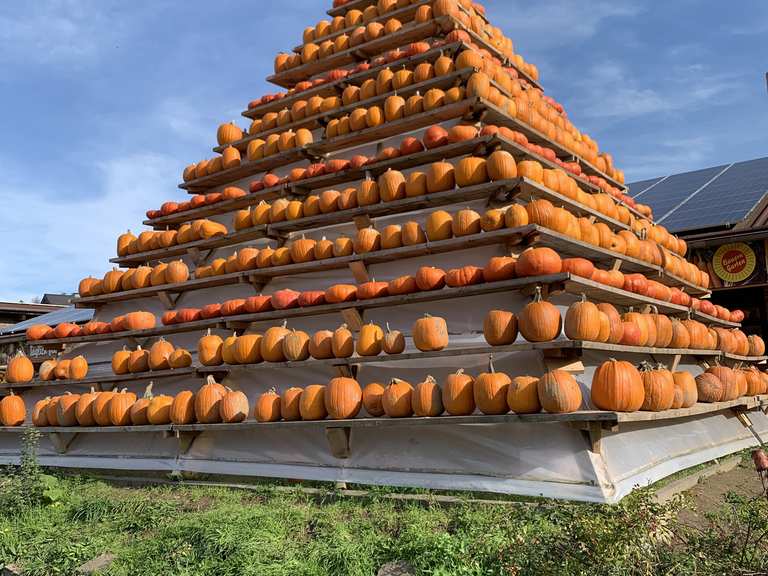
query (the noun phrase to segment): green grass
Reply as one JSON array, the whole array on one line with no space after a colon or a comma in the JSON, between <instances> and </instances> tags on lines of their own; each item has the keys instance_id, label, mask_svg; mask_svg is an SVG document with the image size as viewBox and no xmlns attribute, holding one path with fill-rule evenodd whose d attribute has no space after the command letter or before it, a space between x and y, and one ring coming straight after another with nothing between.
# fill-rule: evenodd
<instances>
[{"instance_id":1,"label":"green grass","mask_svg":"<svg viewBox=\"0 0 768 576\"><path fill-rule=\"evenodd\" d=\"M765 500L729 497L721 509L708 516L704 529L678 523L677 513L691 503L681 499L658 505L649 490L639 491L615 506L532 501L513 505L464 503L444 505L428 501L401 501L385 498L387 490L377 489L367 498L341 498L332 491L310 495L263 484L250 491L215 487L161 486L127 488L84 477L57 477L44 475L31 458L21 470L9 470L0 480L0 563L20 565L26 575L72 575L77 566L107 551L118 557L104 573L113 576L205 575L232 576L324 575L371 576L387 561L406 560L422 575L448 576L541 575L649 576L659 574L707 575L760 573L768 564L768 507Z\"/></svg>"}]
</instances>

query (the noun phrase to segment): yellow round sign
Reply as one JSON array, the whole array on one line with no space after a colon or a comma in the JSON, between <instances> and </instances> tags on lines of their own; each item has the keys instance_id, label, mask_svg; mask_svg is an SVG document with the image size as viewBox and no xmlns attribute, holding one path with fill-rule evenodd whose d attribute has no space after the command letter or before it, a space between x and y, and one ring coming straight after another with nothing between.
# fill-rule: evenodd
<instances>
[{"instance_id":1,"label":"yellow round sign","mask_svg":"<svg viewBox=\"0 0 768 576\"><path fill-rule=\"evenodd\" d=\"M720 246L715 253L713 257L713 268L718 277L727 282L736 283L745 281L752 275L756 267L756 256L754 251L745 243L732 243Z\"/></svg>"}]
</instances>

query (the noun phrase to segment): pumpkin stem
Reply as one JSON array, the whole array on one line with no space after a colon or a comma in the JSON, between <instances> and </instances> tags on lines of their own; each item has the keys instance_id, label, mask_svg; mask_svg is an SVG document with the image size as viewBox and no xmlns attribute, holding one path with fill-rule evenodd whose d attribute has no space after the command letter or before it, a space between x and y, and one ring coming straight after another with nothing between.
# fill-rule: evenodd
<instances>
[{"instance_id":1,"label":"pumpkin stem","mask_svg":"<svg viewBox=\"0 0 768 576\"><path fill-rule=\"evenodd\" d=\"M286 328L287 326L287 320L283 320L282 327L282 328Z\"/></svg>"},{"instance_id":2,"label":"pumpkin stem","mask_svg":"<svg viewBox=\"0 0 768 576\"><path fill-rule=\"evenodd\" d=\"M541 302L542 300L542 293L541 286L536 285L535 292L533 301L536 302Z\"/></svg>"},{"instance_id":3,"label":"pumpkin stem","mask_svg":"<svg viewBox=\"0 0 768 576\"><path fill-rule=\"evenodd\" d=\"M386 330L389 334L391 332L390 327L387 321L385 324Z\"/></svg>"},{"instance_id":4,"label":"pumpkin stem","mask_svg":"<svg viewBox=\"0 0 768 576\"><path fill-rule=\"evenodd\" d=\"M90 392L92 394L96 393L95 392L95 388L92 386L91 385Z\"/></svg>"},{"instance_id":5,"label":"pumpkin stem","mask_svg":"<svg viewBox=\"0 0 768 576\"><path fill-rule=\"evenodd\" d=\"M495 373L495 369L493 363L493 354L489 354L488 365L488 369L489 373L493 374Z\"/></svg>"},{"instance_id":6,"label":"pumpkin stem","mask_svg":"<svg viewBox=\"0 0 768 576\"><path fill-rule=\"evenodd\" d=\"M456 372L455 375L459 376L464 374L464 370L463 368L459 368Z\"/></svg>"},{"instance_id":7,"label":"pumpkin stem","mask_svg":"<svg viewBox=\"0 0 768 576\"><path fill-rule=\"evenodd\" d=\"M216 382L213 376L209 374L206 378L206 384L216 384Z\"/></svg>"},{"instance_id":8,"label":"pumpkin stem","mask_svg":"<svg viewBox=\"0 0 768 576\"><path fill-rule=\"evenodd\" d=\"M143 397L147 399L149 399L153 398L152 390L153 386L153 381L150 381L145 390L144 396Z\"/></svg>"}]
</instances>

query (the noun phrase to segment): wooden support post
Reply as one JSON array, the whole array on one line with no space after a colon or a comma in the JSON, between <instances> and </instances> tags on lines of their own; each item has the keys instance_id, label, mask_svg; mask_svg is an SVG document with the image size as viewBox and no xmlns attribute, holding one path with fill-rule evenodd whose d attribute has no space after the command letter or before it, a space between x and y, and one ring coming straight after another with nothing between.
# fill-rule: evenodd
<instances>
[{"instance_id":1,"label":"wooden support post","mask_svg":"<svg viewBox=\"0 0 768 576\"><path fill-rule=\"evenodd\" d=\"M205 265L212 254L215 250L211 249L204 250L205 254L197 247L191 247L187 249L187 252L194 263L196 267L201 265Z\"/></svg>"},{"instance_id":2,"label":"wooden support post","mask_svg":"<svg viewBox=\"0 0 768 576\"><path fill-rule=\"evenodd\" d=\"M352 364L342 364L340 365L336 365L335 367L341 377L344 377L356 379L358 374L359 366Z\"/></svg>"},{"instance_id":3,"label":"wooden support post","mask_svg":"<svg viewBox=\"0 0 768 576\"><path fill-rule=\"evenodd\" d=\"M199 431L182 431L176 430L170 433L178 440L178 454L181 455L187 454L196 437L199 435Z\"/></svg>"},{"instance_id":4,"label":"wooden support post","mask_svg":"<svg viewBox=\"0 0 768 576\"><path fill-rule=\"evenodd\" d=\"M353 219L354 224L358 230L364 229L372 226L372 220L368 214L363 214L365 215L355 216Z\"/></svg>"},{"instance_id":5,"label":"wooden support post","mask_svg":"<svg viewBox=\"0 0 768 576\"><path fill-rule=\"evenodd\" d=\"M325 432L326 438L329 444L330 449L333 456L339 459L347 459L350 455L350 451L351 427L326 427Z\"/></svg>"},{"instance_id":6,"label":"wooden support post","mask_svg":"<svg viewBox=\"0 0 768 576\"><path fill-rule=\"evenodd\" d=\"M602 428L600 423L596 422L590 422L588 434L590 443L591 451L597 455L601 455L602 449Z\"/></svg>"},{"instance_id":7,"label":"wooden support post","mask_svg":"<svg viewBox=\"0 0 768 576\"><path fill-rule=\"evenodd\" d=\"M165 291L160 291L156 294L158 298L165 307L169 310L173 310L181 297L183 293L178 293L175 297L171 295Z\"/></svg>"},{"instance_id":8,"label":"wooden support post","mask_svg":"<svg viewBox=\"0 0 768 576\"><path fill-rule=\"evenodd\" d=\"M623 259L616 258L613 263L612 268L612 270L616 271L620 270L621 267L623 263Z\"/></svg>"},{"instance_id":9,"label":"wooden support post","mask_svg":"<svg viewBox=\"0 0 768 576\"><path fill-rule=\"evenodd\" d=\"M345 322L350 330L354 332L358 332L362 327L364 323L361 311L356 308L350 308L340 311L343 317Z\"/></svg>"},{"instance_id":10,"label":"wooden support post","mask_svg":"<svg viewBox=\"0 0 768 576\"><path fill-rule=\"evenodd\" d=\"M364 262L359 260L356 260L349 263L349 267L352 273L355 280L358 284L364 283L370 281L370 277L366 266Z\"/></svg>"},{"instance_id":11,"label":"wooden support post","mask_svg":"<svg viewBox=\"0 0 768 576\"><path fill-rule=\"evenodd\" d=\"M673 357L672 363L670 369L670 371L674 373L676 371L677 371L678 366L681 359L681 355L679 354Z\"/></svg>"},{"instance_id":12,"label":"wooden support post","mask_svg":"<svg viewBox=\"0 0 768 576\"><path fill-rule=\"evenodd\" d=\"M65 454L71 444L78 435L77 432L68 433L70 432L49 432L49 437L54 446L54 447L59 454Z\"/></svg>"}]
</instances>

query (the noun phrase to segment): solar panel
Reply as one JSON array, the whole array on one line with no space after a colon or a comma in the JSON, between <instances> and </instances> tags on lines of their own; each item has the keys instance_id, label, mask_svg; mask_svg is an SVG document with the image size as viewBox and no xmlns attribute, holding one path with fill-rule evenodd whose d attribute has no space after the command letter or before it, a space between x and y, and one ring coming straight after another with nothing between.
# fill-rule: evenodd
<instances>
[{"instance_id":1,"label":"solar panel","mask_svg":"<svg viewBox=\"0 0 768 576\"><path fill-rule=\"evenodd\" d=\"M743 220L762 199L768 190L768 157L735 164L681 207L676 210L664 221L664 225L673 230L695 229L735 224Z\"/></svg>"},{"instance_id":2,"label":"solar panel","mask_svg":"<svg viewBox=\"0 0 768 576\"><path fill-rule=\"evenodd\" d=\"M641 194L650 187L655 185L665 177L658 177L652 179L636 182L629 185L629 195L633 197L638 196L636 195Z\"/></svg>"},{"instance_id":3,"label":"solar panel","mask_svg":"<svg viewBox=\"0 0 768 576\"><path fill-rule=\"evenodd\" d=\"M52 326L62 322L70 322L75 323L88 321L93 317L94 311L91 309L78 309L72 306L58 310L23 321L12 326L4 327L0 332L0 334L5 334L23 331L27 328L35 324L45 324Z\"/></svg>"},{"instance_id":4,"label":"solar panel","mask_svg":"<svg viewBox=\"0 0 768 576\"><path fill-rule=\"evenodd\" d=\"M681 202L723 170L724 166L711 168L670 176L640 196L637 201L651 205L656 218L660 218L672 210Z\"/></svg>"}]
</instances>

